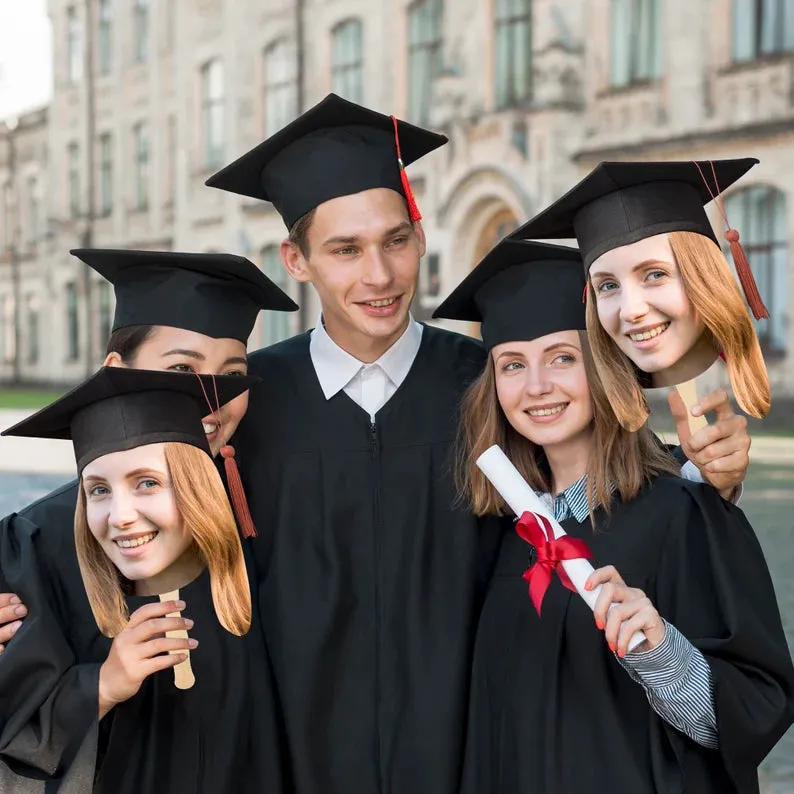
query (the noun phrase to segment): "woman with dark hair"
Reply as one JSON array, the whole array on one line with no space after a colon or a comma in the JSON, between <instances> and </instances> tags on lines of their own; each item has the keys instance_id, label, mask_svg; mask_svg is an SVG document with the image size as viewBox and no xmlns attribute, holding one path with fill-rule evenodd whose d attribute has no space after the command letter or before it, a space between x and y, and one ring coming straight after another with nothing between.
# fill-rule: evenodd
<instances>
[{"instance_id":1,"label":"woman with dark hair","mask_svg":"<svg viewBox=\"0 0 794 794\"><path fill-rule=\"evenodd\" d=\"M794 674L767 565L754 534L741 511L708 486L681 479L678 465L646 427L632 433L619 424L608 392L596 371L585 334L584 275L578 250L532 243L508 242L498 245L437 310L437 316L480 322L489 357L481 377L471 385L463 404L459 479L476 515L508 513L506 502L475 464L485 450L498 443L572 539L585 544L596 568L584 589L602 586L592 612L564 575L565 543L545 536L527 512L505 538L484 605L476 642L463 790L466 794L509 791L519 794L564 794L607 790L621 794L757 792L757 766L794 720ZM543 590L533 582L540 571L557 573ZM646 641L629 652L629 638L642 630Z\"/></svg>"},{"instance_id":2,"label":"woman with dark hair","mask_svg":"<svg viewBox=\"0 0 794 794\"><path fill-rule=\"evenodd\" d=\"M9 625L14 634L0 658L0 761L21 774L56 779L80 792L85 781L74 780L68 770L70 757L53 755L47 748L49 737L45 729L19 734L20 728L35 719L50 726L56 704L77 673L74 667L77 660L101 663L108 657L109 642L98 631L80 574L74 540L74 518L79 486L76 480L4 520L0 534L0 589L13 591L21 599L30 616ZM250 261L233 255L110 250L98 249L72 252L114 284L116 296L114 322L105 363L110 366L219 375L246 375L246 343L260 309L291 311L298 307ZM247 391L226 404L218 414L205 417L203 427L211 453L216 456L232 434L247 409ZM34 666L32 659L47 659L47 663Z\"/></svg>"}]
</instances>

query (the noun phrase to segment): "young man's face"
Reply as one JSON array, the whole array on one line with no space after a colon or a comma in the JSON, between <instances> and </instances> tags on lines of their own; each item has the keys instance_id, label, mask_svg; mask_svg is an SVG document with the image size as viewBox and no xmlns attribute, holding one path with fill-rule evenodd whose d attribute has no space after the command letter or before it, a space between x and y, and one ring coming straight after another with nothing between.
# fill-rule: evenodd
<instances>
[{"instance_id":1,"label":"young man's face","mask_svg":"<svg viewBox=\"0 0 794 794\"><path fill-rule=\"evenodd\" d=\"M386 188L379 188L330 200L317 207L308 235L308 256L304 256L293 244L283 243L282 252L287 268L296 279L312 283L319 294L326 329L335 342L360 360L373 362L395 342L407 327L409 308L416 291L420 259L425 254L425 238L420 224L410 222L405 201L397 192Z\"/></svg>"}]
</instances>

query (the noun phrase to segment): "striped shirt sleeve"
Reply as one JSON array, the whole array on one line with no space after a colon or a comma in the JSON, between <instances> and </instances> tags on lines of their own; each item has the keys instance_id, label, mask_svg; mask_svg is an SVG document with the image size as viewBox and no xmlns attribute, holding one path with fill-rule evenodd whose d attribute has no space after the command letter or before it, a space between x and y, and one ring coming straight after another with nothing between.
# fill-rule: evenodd
<instances>
[{"instance_id":1,"label":"striped shirt sleeve","mask_svg":"<svg viewBox=\"0 0 794 794\"><path fill-rule=\"evenodd\" d=\"M673 626L665 621L666 629L664 639L655 649L645 652L628 654L621 659L617 657L632 679L642 686L652 708L661 718L699 744L710 749L716 749L719 743L717 730L713 680L710 668L704 656Z\"/></svg>"}]
</instances>

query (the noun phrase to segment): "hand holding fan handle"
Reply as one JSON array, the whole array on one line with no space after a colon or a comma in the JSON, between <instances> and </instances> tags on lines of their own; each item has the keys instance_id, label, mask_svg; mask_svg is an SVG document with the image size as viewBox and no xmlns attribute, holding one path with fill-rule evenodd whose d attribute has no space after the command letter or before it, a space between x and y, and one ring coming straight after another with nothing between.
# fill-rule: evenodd
<instances>
[{"instance_id":1,"label":"hand holding fan handle","mask_svg":"<svg viewBox=\"0 0 794 794\"><path fill-rule=\"evenodd\" d=\"M681 398L686 410L687 421L689 426L690 434L692 434L709 425L705 415L697 416L692 416L691 411L692 407L698 403L699 398L697 392L696 381L693 379L676 385L675 388Z\"/></svg>"},{"instance_id":2,"label":"hand holding fan handle","mask_svg":"<svg viewBox=\"0 0 794 794\"><path fill-rule=\"evenodd\" d=\"M195 683L195 677L191 667L190 656L190 651L187 649L179 651L171 651L168 653L184 653L187 658L183 661L174 666L174 682L177 689L190 689ZM176 590L171 592L159 595L160 602L175 601L179 601L179 591ZM166 632L166 636L170 638L178 638L187 639L188 635L185 629ZM180 612L168 613L167 617L182 617Z\"/></svg>"}]
</instances>

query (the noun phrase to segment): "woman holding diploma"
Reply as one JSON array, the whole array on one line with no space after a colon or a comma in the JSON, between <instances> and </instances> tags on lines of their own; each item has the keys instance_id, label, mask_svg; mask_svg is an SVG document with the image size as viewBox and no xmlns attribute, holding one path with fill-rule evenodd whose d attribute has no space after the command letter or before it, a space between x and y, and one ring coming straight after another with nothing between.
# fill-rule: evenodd
<instances>
[{"instance_id":1,"label":"woman holding diploma","mask_svg":"<svg viewBox=\"0 0 794 794\"><path fill-rule=\"evenodd\" d=\"M202 416L220 417L220 408L249 388L253 379L241 376L208 376L106 367L71 392L5 432L11 436L72 439L80 485L74 523L77 556L90 606L101 633L114 639L103 664L79 660L52 707L45 727L35 717L17 731L20 738L39 730L53 757L72 755L87 741L85 727L99 718L98 764L82 761L85 790L106 794L194 794L198 792L281 791L275 703L269 676L269 660L258 619L253 615L248 573L233 511L212 458ZM244 499L229 477L236 512L245 511Z\"/></svg>"},{"instance_id":2,"label":"woman holding diploma","mask_svg":"<svg viewBox=\"0 0 794 794\"><path fill-rule=\"evenodd\" d=\"M503 500L474 463L482 452L498 443L562 526L569 538L548 542L529 514L506 535L482 614L476 643L463 792L470 794L510 791L519 794L568 794L606 791L629 794L757 791L756 767L793 721L794 675L769 574L757 540L743 513L708 486L681 479L677 465L645 427L634 434L620 426L598 377L586 342L583 269L578 250L509 240L496 247L438 309L435 316L482 322L482 338L490 353L486 368L465 397L462 420L461 479L476 514L509 513ZM572 553L590 557L595 568L587 587L603 585L593 610L570 588L558 560ZM642 630L646 642L628 653L629 638ZM536 583L539 569L553 572L548 582Z\"/></svg>"}]
</instances>

